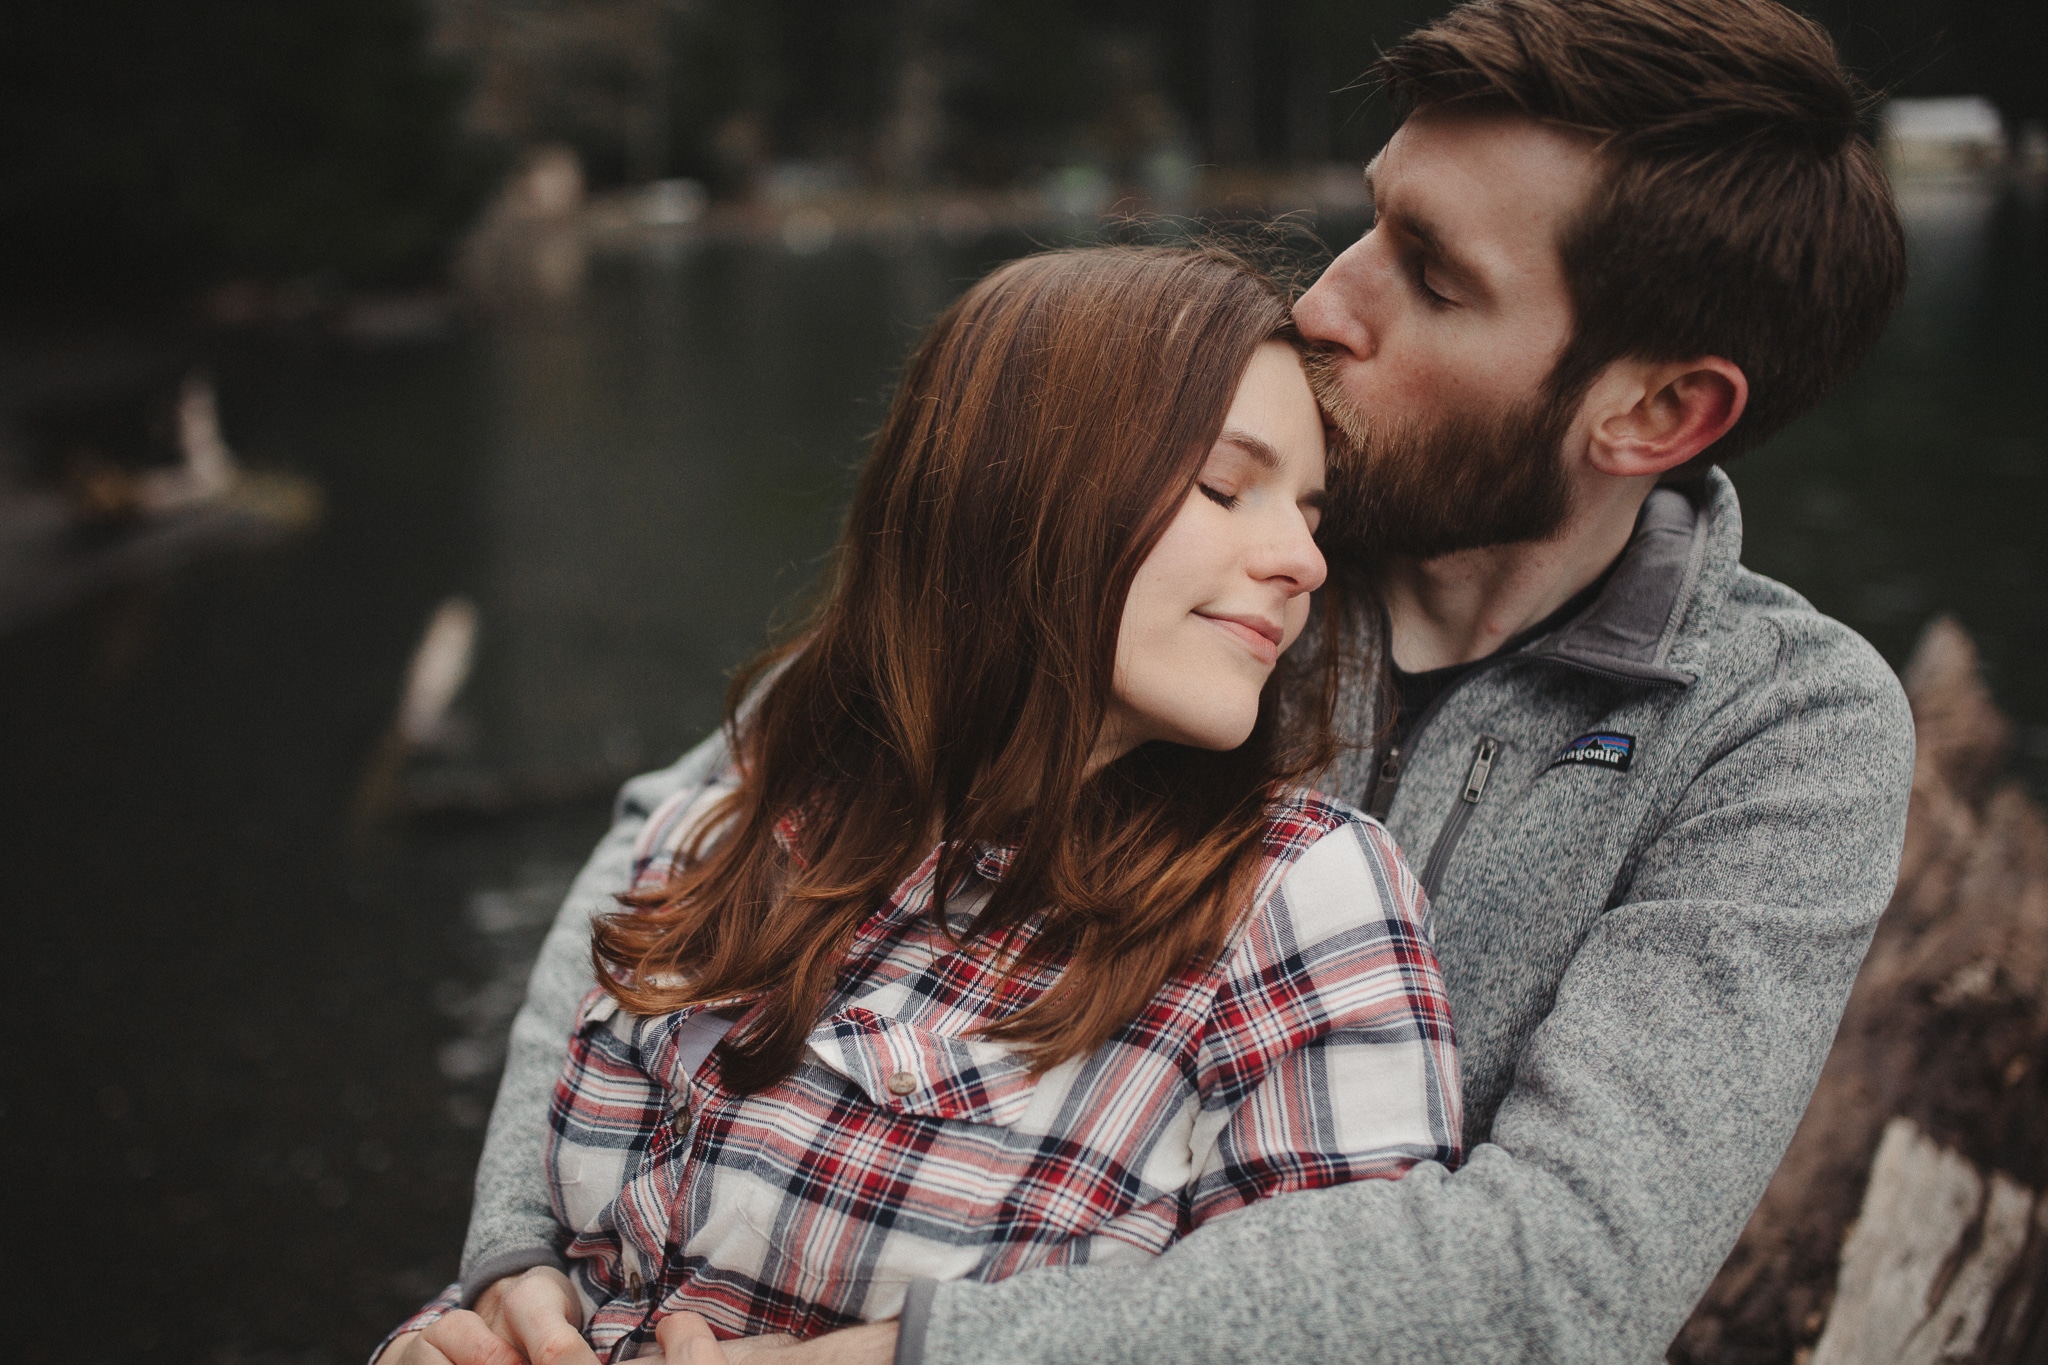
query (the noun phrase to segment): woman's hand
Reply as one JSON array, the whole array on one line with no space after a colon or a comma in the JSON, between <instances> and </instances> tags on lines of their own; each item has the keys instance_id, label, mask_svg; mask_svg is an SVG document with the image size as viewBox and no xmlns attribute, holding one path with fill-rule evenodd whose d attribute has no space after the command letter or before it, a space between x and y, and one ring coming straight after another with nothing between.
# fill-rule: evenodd
<instances>
[{"instance_id":1,"label":"woman's hand","mask_svg":"<svg viewBox=\"0 0 2048 1365\"><path fill-rule=\"evenodd\" d=\"M686 1312L675 1312L662 1319L656 1330L656 1339L662 1350L662 1365L736 1365L734 1357L728 1356L704 1319L697 1314Z\"/></svg>"},{"instance_id":2,"label":"woman's hand","mask_svg":"<svg viewBox=\"0 0 2048 1365\"><path fill-rule=\"evenodd\" d=\"M580 1308L567 1278L551 1268L538 1267L488 1287L473 1310L455 1310L419 1332L398 1336L374 1365L597 1365L596 1357L580 1335ZM891 1365L898 1327L894 1320L845 1329L803 1342L787 1335L769 1335L719 1342L704 1319L694 1313L678 1312L663 1318L655 1333L663 1365Z\"/></svg>"},{"instance_id":3,"label":"woman's hand","mask_svg":"<svg viewBox=\"0 0 2048 1365\"><path fill-rule=\"evenodd\" d=\"M401 1336L382 1354L377 1365L598 1365L596 1357L581 1335L581 1309L570 1283L561 1272L549 1267L536 1267L492 1285L480 1297L475 1311L456 1309L421 1331Z\"/></svg>"},{"instance_id":4,"label":"woman's hand","mask_svg":"<svg viewBox=\"0 0 2048 1365\"><path fill-rule=\"evenodd\" d=\"M859 1325L800 1342L787 1335L763 1336L719 1342L704 1319L694 1313L676 1312L660 1321L655 1336L662 1349L662 1365L891 1365L897 1333L896 1321Z\"/></svg>"}]
</instances>

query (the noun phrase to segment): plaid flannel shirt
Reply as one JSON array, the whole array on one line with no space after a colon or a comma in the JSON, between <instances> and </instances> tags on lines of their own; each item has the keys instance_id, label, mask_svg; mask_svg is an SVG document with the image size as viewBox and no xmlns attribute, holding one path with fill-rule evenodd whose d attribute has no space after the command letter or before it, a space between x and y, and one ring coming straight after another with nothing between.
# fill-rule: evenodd
<instances>
[{"instance_id":1,"label":"plaid flannel shirt","mask_svg":"<svg viewBox=\"0 0 2048 1365\"><path fill-rule=\"evenodd\" d=\"M997 1279L1037 1265L1118 1262L1155 1255L1203 1222L1271 1194L1402 1174L1419 1161L1459 1162L1460 1092L1454 1034L1418 886L1383 827L1352 809L1309 792L1278 801L1266 824L1254 900L1224 955L1183 971L1101 1049L1035 1076L1011 1048L975 1032L1031 1002L1058 978L1057 963L1001 980L985 944L962 949L929 922L936 848L858 932L828 1008L793 1076L751 1097L727 1090L713 1044L728 1025L705 1011L631 1017L600 989L585 998L550 1115L549 1183L591 1342L603 1359L628 1360L650 1346L658 1319L679 1308L702 1313L721 1337L788 1331L800 1337L896 1314L915 1279ZM635 860L637 884L659 883L725 785L677 795L651 817ZM948 897L948 917L957 935L1007 868L1009 850L986 848L975 863L974 884ZM399 1330L423 1327L454 1302L446 1294Z\"/></svg>"}]
</instances>

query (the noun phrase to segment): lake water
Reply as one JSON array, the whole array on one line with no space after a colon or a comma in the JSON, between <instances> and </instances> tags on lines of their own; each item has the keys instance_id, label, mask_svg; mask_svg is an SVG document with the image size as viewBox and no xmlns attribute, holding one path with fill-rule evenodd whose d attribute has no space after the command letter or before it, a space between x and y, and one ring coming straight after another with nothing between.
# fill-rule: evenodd
<instances>
[{"instance_id":1,"label":"lake water","mask_svg":"<svg viewBox=\"0 0 2048 1365\"><path fill-rule=\"evenodd\" d=\"M986 266L1029 243L993 236L965 244L842 242L804 256L773 246L710 245L593 257L569 294L492 310L441 342L376 350L274 340L223 344L212 357L229 436L248 462L317 478L329 509L319 531L263 555L220 560L0 642L9 945L0 956L0 1125L18 1267L0 1294L10 1360L347 1363L453 1273L480 1131L527 963L570 875L605 823L604 788L625 772L667 761L715 724L723 677L812 580L897 363L922 323ZM2048 789L2048 536L2048 219L2038 195L1909 190L1915 284L1878 357L1822 410L1737 466L1752 566L1789 582L1901 662L1930 616L1953 611L1981 642L1996 695L2021 723L2018 770ZM422 775L509 799L498 813L354 819L414 642L436 603L457 593L478 604L482 646L449 751ZM80 1275L95 1294L58 1297Z\"/></svg>"}]
</instances>

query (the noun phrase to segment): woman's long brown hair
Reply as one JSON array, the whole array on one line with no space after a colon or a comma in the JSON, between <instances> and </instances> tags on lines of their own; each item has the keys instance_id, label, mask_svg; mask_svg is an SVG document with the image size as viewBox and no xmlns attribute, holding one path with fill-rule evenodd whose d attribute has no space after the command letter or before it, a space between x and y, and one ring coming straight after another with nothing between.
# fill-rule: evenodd
<instances>
[{"instance_id":1,"label":"woman's long brown hair","mask_svg":"<svg viewBox=\"0 0 2048 1365\"><path fill-rule=\"evenodd\" d=\"M1066 961L1057 983L986 1032L1021 1045L1038 1069L1093 1050L1133 1018L1172 975L1224 948L1256 876L1262 820L1278 788L1327 762L1336 649L1323 641L1320 661L1283 660L1295 677L1283 745L1270 683L1251 740L1229 753L1150 743L1090 776L1086 768L1107 710L1121 609L1133 577L1194 485L1254 350L1268 339L1293 339L1286 297L1250 265L1216 248L1109 247L1041 253L998 268L941 315L916 349L862 474L821 603L795 637L742 670L728 698L727 731L742 779L662 887L633 894L595 926L593 957L608 992L635 1014L744 998L757 1006L722 1047L726 1082L750 1092L791 1073L835 983L856 930L940 841L932 917L943 931L945 892L961 887L982 843L1015 846L1015 856L967 936L1001 955L1028 923L1039 930L1011 965ZM775 836L785 816L797 824L793 841Z\"/></svg>"}]
</instances>

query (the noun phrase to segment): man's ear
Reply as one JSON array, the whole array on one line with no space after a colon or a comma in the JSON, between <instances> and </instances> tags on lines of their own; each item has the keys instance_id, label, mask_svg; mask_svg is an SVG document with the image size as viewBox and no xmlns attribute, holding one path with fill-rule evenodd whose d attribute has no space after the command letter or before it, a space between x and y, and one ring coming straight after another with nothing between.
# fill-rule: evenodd
<instances>
[{"instance_id":1,"label":"man's ear","mask_svg":"<svg viewBox=\"0 0 2048 1365\"><path fill-rule=\"evenodd\" d=\"M1744 413L1748 395L1747 378L1738 366L1717 356L1675 362L1617 361L1600 374L1589 390L1584 411L1588 426L1588 461L1601 473L1624 478L1659 475L1688 462L1726 433Z\"/></svg>"}]
</instances>

